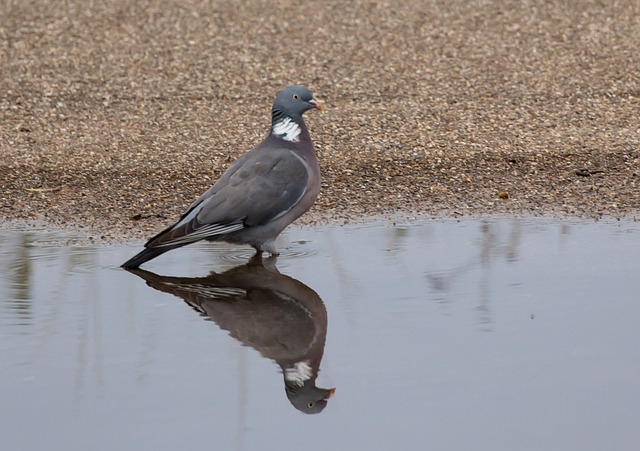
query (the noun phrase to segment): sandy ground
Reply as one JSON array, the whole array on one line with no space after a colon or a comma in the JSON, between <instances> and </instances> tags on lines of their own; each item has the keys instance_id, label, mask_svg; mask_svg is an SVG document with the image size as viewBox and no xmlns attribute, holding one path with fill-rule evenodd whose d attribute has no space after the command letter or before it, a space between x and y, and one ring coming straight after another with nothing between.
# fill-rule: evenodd
<instances>
[{"instance_id":1,"label":"sandy ground","mask_svg":"<svg viewBox=\"0 0 640 451\"><path fill-rule=\"evenodd\" d=\"M0 221L36 220L59 226L81 226L105 241L146 237L171 222L227 168L229 162L258 142L268 132L270 107L275 91L292 82L307 84L325 104L325 111L306 115L321 163L324 181L320 200L301 221L336 220L403 211L440 216L519 214L591 217L635 217L640 211L640 3L636 0L602 1L410 0L387 2L359 1L149 1L3 0L0 9Z\"/></svg>"}]
</instances>

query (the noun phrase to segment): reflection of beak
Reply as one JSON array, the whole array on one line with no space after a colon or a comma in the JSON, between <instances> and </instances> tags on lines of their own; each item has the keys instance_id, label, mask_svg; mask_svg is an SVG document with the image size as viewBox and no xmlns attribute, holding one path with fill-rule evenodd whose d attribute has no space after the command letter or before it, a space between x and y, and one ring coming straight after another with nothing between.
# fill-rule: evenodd
<instances>
[{"instance_id":1,"label":"reflection of beak","mask_svg":"<svg viewBox=\"0 0 640 451\"><path fill-rule=\"evenodd\" d=\"M317 102L316 100L312 99L308 102L313 108L314 108L318 110L322 111L323 109L322 105Z\"/></svg>"},{"instance_id":2,"label":"reflection of beak","mask_svg":"<svg viewBox=\"0 0 640 451\"><path fill-rule=\"evenodd\" d=\"M327 390L327 395L324 399L326 400L330 398L335 392L336 388L332 388Z\"/></svg>"}]
</instances>

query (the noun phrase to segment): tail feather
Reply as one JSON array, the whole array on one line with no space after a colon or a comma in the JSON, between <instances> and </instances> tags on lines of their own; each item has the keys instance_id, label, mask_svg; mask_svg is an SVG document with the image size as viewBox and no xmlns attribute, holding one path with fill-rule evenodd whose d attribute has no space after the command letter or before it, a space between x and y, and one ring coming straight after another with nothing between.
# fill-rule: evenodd
<instances>
[{"instance_id":1,"label":"tail feather","mask_svg":"<svg viewBox=\"0 0 640 451\"><path fill-rule=\"evenodd\" d=\"M166 252L180 246L166 246L168 247L146 248L131 258L121 265L122 268L129 269L138 268L142 264L152 259L153 259Z\"/></svg>"}]
</instances>

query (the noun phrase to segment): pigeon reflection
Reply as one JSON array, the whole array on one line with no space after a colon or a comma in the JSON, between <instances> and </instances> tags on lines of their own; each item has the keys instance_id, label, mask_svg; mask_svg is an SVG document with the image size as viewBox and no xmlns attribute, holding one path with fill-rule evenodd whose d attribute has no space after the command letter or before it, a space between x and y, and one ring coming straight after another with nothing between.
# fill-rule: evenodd
<instances>
[{"instance_id":1,"label":"pigeon reflection","mask_svg":"<svg viewBox=\"0 0 640 451\"><path fill-rule=\"evenodd\" d=\"M205 277L171 277L158 275L142 269L128 270L146 281L147 285L160 291L170 293L181 298L196 311L214 322L238 341L259 351L264 357L274 360L282 369L287 398L296 409L308 414L321 412L326 406L328 400L335 390L316 387L315 383L323 354L327 329L327 313L323 302L316 292L299 281L280 273L276 267L276 256L265 259L256 256L247 263L219 274L214 272Z\"/></svg>"}]
</instances>

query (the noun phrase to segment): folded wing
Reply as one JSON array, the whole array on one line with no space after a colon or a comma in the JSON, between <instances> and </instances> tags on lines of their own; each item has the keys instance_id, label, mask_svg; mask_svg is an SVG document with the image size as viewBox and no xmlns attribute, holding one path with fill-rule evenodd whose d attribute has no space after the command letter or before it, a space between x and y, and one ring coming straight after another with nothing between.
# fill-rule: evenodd
<instances>
[{"instance_id":1,"label":"folded wing","mask_svg":"<svg viewBox=\"0 0 640 451\"><path fill-rule=\"evenodd\" d=\"M160 247L182 245L205 239L236 232L248 227L253 227L267 223L289 212L300 200L308 188L309 174L305 161L292 150L279 148L257 148L241 157L214 185L195 201L178 222L149 240L146 247Z\"/></svg>"}]
</instances>

